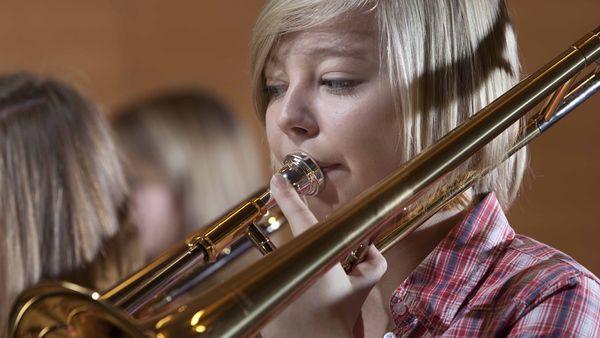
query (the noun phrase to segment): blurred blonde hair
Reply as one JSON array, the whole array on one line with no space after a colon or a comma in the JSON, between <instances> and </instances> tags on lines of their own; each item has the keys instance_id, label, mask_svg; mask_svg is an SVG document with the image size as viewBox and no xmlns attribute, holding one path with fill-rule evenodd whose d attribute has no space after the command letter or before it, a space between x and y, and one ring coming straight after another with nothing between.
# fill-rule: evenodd
<instances>
[{"instance_id":1,"label":"blurred blonde hair","mask_svg":"<svg viewBox=\"0 0 600 338\"><path fill-rule=\"evenodd\" d=\"M264 121L268 100L265 88L264 66L282 35L309 29L339 18L349 18L355 15L373 15L379 32L380 44L381 71L386 72L392 87L400 127L399 144L405 162L415 156L517 83L520 71L515 36L505 3L501 0L480 1L472 0L272 0L267 3L256 24L251 45L251 59L254 103L259 117ZM494 190L501 203L506 209L516 197L527 163L527 153L524 148L477 182L472 191L478 195ZM437 186L437 192L443 191L450 180L468 171L479 170L497 162L514 141L524 121L520 121L498 137L458 170L444 178Z\"/></svg>"},{"instance_id":2,"label":"blurred blonde hair","mask_svg":"<svg viewBox=\"0 0 600 338\"><path fill-rule=\"evenodd\" d=\"M252 134L236 115L210 95L195 89L185 89L168 92L135 102L119 112L113 126L125 154L126 171L133 186L150 181L156 181L166 184L174 194L181 207L183 225L174 231L180 232L181 238L211 221L263 185L266 179L265 173L264 158Z\"/></svg>"},{"instance_id":3,"label":"blurred blonde hair","mask_svg":"<svg viewBox=\"0 0 600 338\"><path fill-rule=\"evenodd\" d=\"M52 279L65 279L98 289L107 287L129 273L141 263L141 256L136 253L134 228L119 218L126 206L126 184L108 128L99 111L72 88L58 81L22 73L0 77L0 227L2 235L0 242L1 285L0 292L0 333L5 333L9 307L21 291L41 280Z\"/></svg>"}]
</instances>

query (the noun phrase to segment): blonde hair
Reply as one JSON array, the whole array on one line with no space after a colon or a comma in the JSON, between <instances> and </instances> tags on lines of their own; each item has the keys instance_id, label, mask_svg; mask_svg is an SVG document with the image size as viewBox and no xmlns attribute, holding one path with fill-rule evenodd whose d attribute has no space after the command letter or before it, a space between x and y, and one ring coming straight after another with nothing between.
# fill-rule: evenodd
<instances>
[{"instance_id":1,"label":"blonde hair","mask_svg":"<svg viewBox=\"0 0 600 338\"><path fill-rule=\"evenodd\" d=\"M1 282L0 295L0 332L5 334L8 310L18 293L41 280L62 278L81 283L89 287L106 287L136 267L135 257L112 255L106 248L134 252L117 243L125 242L121 236L128 236L127 247L133 248L131 227L122 226L118 215L125 206L126 196L126 184L108 128L99 111L70 87L57 81L28 74L16 74L0 77L0 227L2 235L0 251Z\"/></svg>"},{"instance_id":2,"label":"blonde hair","mask_svg":"<svg viewBox=\"0 0 600 338\"><path fill-rule=\"evenodd\" d=\"M166 184L176 197L181 206L183 224L174 231L179 231L181 238L211 221L263 185L266 179L265 174L264 158L250 132L237 116L211 96L195 89L172 91L133 103L121 111L113 124L120 145L124 150L127 173L133 185L154 180Z\"/></svg>"},{"instance_id":3,"label":"blonde hair","mask_svg":"<svg viewBox=\"0 0 600 338\"><path fill-rule=\"evenodd\" d=\"M373 15L379 32L382 67L390 81L394 95L394 102L400 123L400 144L404 162L411 159L517 83L520 73L515 36L504 1L435 0L271 0L264 8L256 24L251 45L252 82L255 108L263 122L268 101L265 89L264 68L270 54L281 37L288 33L306 30L326 23L337 18L349 17L353 15ZM477 182L473 188L475 194L495 191L501 203L506 209L516 197L527 162L527 154L524 148ZM452 175L445 177L437 186L438 191L462 173L487 167L499 161L515 139L524 121L520 121L498 137Z\"/></svg>"}]
</instances>

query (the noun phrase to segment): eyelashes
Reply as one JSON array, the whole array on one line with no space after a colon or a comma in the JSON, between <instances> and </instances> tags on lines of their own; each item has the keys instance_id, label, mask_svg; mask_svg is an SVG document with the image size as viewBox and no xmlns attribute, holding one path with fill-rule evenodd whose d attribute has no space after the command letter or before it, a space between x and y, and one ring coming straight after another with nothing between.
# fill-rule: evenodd
<instances>
[{"instance_id":1,"label":"eyelashes","mask_svg":"<svg viewBox=\"0 0 600 338\"><path fill-rule=\"evenodd\" d=\"M349 95L353 94L356 88L361 82L361 81L350 79L324 79L320 81L320 85L326 87L328 91L334 94L339 95Z\"/></svg>"},{"instance_id":2,"label":"eyelashes","mask_svg":"<svg viewBox=\"0 0 600 338\"><path fill-rule=\"evenodd\" d=\"M354 95L358 86L363 82L359 80L349 79L323 79L319 81L319 86L322 87L330 93L335 95L344 96ZM265 85L264 92L268 99L268 101L274 100L284 95L287 89L287 84L279 84L277 85Z\"/></svg>"},{"instance_id":3,"label":"eyelashes","mask_svg":"<svg viewBox=\"0 0 600 338\"><path fill-rule=\"evenodd\" d=\"M281 96L285 93L287 85L266 85L264 89L265 94L267 97L269 101L273 100Z\"/></svg>"}]
</instances>

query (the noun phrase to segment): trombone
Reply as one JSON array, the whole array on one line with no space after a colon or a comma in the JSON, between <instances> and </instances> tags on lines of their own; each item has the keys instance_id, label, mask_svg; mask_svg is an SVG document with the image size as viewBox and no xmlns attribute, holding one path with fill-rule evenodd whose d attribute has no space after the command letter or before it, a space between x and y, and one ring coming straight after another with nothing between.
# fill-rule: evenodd
<instances>
[{"instance_id":1,"label":"trombone","mask_svg":"<svg viewBox=\"0 0 600 338\"><path fill-rule=\"evenodd\" d=\"M349 269L361 259L360 244L380 234L374 241L380 250L385 250L408 234L487 171L471 173L450 189L450 193L438 196L420 210L411 210L411 206L438 180L463 162L550 95L549 100L540 112L534 115L516 143L505 156L509 156L553 125L600 89L600 64L580 81L574 80L581 71L600 59L600 26L575 43L545 66L521 82L404 166L337 211L328 219L220 285L210 289L176 309L147 318L135 318L127 312L143 306L149 295L163 283L174 278L166 268L187 266L176 259L179 246L149 266L102 295L67 282L42 285L25 291L17 301L11 314L10 335L16 337L80 336L87 337L140 337L149 335L162 338L199 336L222 337L251 336L332 266L343 260L344 266ZM220 243L209 250L194 245L207 241L201 236L235 239L249 231L252 221L238 215L227 220L240 217L242 225L222 230L214 227L201 235L194 235L181 245L202 252L202 256L213 257L224 247ZM241 205L255 205L247 208L261 211L270 203L266 192ZM391 221L402 220L397 227L381 232ZM157 280L143 272L163 272ZM257 242L268 250L273 249L262 239Z\"/></svg>"}]
</instances>

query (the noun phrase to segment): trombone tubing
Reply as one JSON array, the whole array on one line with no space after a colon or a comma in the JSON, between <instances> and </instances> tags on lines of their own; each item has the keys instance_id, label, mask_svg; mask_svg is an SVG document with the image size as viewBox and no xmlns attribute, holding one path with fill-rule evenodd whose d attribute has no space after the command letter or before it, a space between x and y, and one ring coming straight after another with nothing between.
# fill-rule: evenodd
<instances>
[{"instance_id":1,"label":"trombone tubing","mask_svg":"<svg viewBox=\"0 0 600 338\"><path fill-rule=\"evenodd\" d=\"M338 210L327 220L305 232L293 241L240 273L225 283L202 294L163 325L154 328L154 322L145 322L164 336L247 336L257 333L264 324L298 296L321 275L338 262L354 247L377 232L401 210L415 200L430 185L464 161L524 115L544 98L600 56L600 26L591 33L585 36L541 69L521 82L443 138L433 146L410 161L402 168L359 196L352 202Z\"/></svg>"},{"instance_id":2,"label":"trombone tubing","mask_svg":"<svg viewBox=\"0 0 600 338\"><path fill-rule=\"evenodd\" d=\"M598 70L577 84L573 90L560 102L551 115L545 115L540 120L540 115L544 115L544 111L539 114L534 116L528 126L515 143L507 152L500 163L507 159L544 132L594 94L600 89L600 64ZM466 190L478 179L484 176L498 165L493 165L479 172L473 173L465 180L454 186L446 193L425 206L425 208L417 213L411 211L408 217L402 219L399 225L395 226L379 235L374 243L378 250L382 253L384 253L404 238L433 215L455 197ZM361 257L359 252L353 258L358 259ZM358 262L351 261L352 267Z\"/></svg>"}]
</instances>

